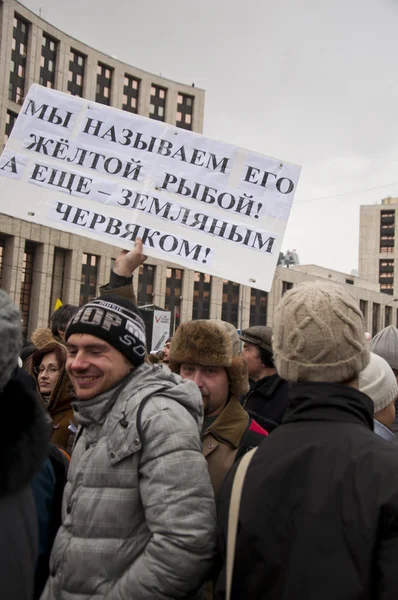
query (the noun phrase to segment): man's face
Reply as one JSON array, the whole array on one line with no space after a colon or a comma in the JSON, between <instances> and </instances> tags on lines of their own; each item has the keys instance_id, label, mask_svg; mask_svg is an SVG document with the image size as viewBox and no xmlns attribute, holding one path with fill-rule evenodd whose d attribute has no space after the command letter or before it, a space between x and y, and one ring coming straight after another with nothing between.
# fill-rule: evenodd
<instances>
[{"instance_id":1,"label":"man's face","mask_svg":"<svg viewBox=\"0 0 398 600\"><path fill-rule=\"evenodd\" d=\"M59 375L60 369L60 365L57 356L55 352L49 352L48 354L44 355L39 366L38 371L37 379L40 392L43 396L50 396L57 382Z\"/></svg>"},{"instance_id":2,"label":"man's face","mask_svg":"<svg viewBox=\"0 0 398 600\"><path fill-rule=\"evenodd\" d=\"M227 403L229 394L229 380L225 368L221 367L203 366L196 364L182 363L180 370L180 374L183 379L189 379L195 382L201 391L204 408L204 414L208 416L214 416L220 414Z\"/></svg>"},{"instance_id":3,"label":"man's face","mask_svg":"<svg viewBox=\"0 0 398 600\"><path fill-rule=\"evenodd\" d=\"M248 369L248 373L250 378L254 378L260 374L263 368L258 347L256 345L246 342L245 342L243 346L243 355L247 363Z\"/></svg>"},{"instance_id":4,"label":"man's face","mask_svg":"<svg viewBox=\"0 0 398 600\"><path fill-rule=\"evenodd\" d=\"M76 395L79 400L88 400L112 388L124 378L130 371L132 366L124 356L115 348L101 339L88 334L74 334L68 337L66 370L74 387Z\"/></svg>"},{"instance_id":5,"label":"man's face","mask_svg":"<svg viewBox=\"0 0 398 600\"><path fill-rule=\"evenodd\" d=\"M163 354L163 362L167 363L169 362L169 358L171 342L167 342L163 348L162 350Z\"/></svg>"}]
</instances>

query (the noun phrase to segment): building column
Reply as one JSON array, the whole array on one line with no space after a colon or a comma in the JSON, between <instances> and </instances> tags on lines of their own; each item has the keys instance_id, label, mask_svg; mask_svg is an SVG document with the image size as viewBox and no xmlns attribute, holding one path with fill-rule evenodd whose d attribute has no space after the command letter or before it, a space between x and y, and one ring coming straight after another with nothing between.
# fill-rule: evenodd
<instances>
[{"instance_id":1,"label":"building column","mask_svg":"<svg viewBox=\"0 0 398 600\"><path fill-rule=\"evenodd\" d=\"M222 311L222 305L223 283L223 279L214 276L212 277L211 296L210 315L210 319L221 319Z\"/></svg>"},{"instance_id":2,"label":"building column","mask_svg":"<svg viewBox=\"0 0 398 600\"><path fill-rule=\"evenodd\" d=\"M20 304L21 291L22 273L24 259L25 245L26 239L20 236L14 236L7 239L6 244L3 266L2 287L9 295L18 308Z\"/></svg>"},{"instance_id":3,"label":"building column","mask_svg":"<svg viewBox=\"0 0 398 600\"><path fill-rule=\"evenodd\" d=\"M164 265L156 265L155 277L154 284L154 290L153 303L161 308L164 308L165 304L166 281L167 275L167 267Z\"/></svg>"},{"instance_id":4,"label":"building column","mask_svg":"<svg viewBox=\"0 0 398 600\"><path fill-rule=\"evenodd\" d=\"M81 284L82 262L82 248L80 240L77 236L72 236L76 247L69 250L66 259L64 281L64 298L63 303L78 305L80 304L80 290Z\"/></svg>"},{"instance_id":5,"label":"building column","mask_svg":"<svg viewBox=\"0 0 398 600\"><path fill-rule=\"evenodd\" d=\"M184 269L183 274L182 298L180 312L181 310L180 319L181 323L192 320L193 303L194 287L194 271L192 270Z\"/></svg>"}]
</instances>

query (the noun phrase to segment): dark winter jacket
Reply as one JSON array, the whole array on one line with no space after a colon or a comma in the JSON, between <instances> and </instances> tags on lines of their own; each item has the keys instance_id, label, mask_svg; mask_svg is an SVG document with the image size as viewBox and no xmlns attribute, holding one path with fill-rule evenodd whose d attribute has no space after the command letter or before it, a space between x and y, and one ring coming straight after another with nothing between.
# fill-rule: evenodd
<instances>
[{"instance_id":1,"label":"dark winter jacket","mask_svg":"<svg viewBox=\"0 0 398 600\"><path fill-rule=\"evenodd\" d=\"M33 595L34 577L38 548L37 515L30 484L45 458L49 436L49 428L35 393L30 376L18 367L0 395L0 401L2 408L2 432L0 438L0 596L3 600L31 600Z\"/></svg>"},{"instance_id":2,"label":"dark winter jacket","mask_svg":"<svg viewBox=\"0 0 398 600\"><path fill-rule=\"evenodd\" d=\"M264 427L270 431L281 423L289 404L289 384L275 373L275 374L261 379L255 382L251 382L250 390L244 403L244 408Z\"/></svg>"},{"instance_id":3,"label":"dark winter jacket","mask_svg":"<svg viewBox=\"0 0 398 600\"><path fill-rule=\"evenodd\" d=\"M232 596L233 600L253 599L260 600L396 600L398 587L398 454L394 446L373 433L373 405L369 398L357 390L340 384L322 383L308 383L291 386L291 404L283 424L274 431L257 450L249 467L243 490L240 513ZM233 470L228 476L220 497L219 516L219 535L223 557L225 557L225 540ZM216 600L225 599L225 569L218 578Z\"/></svg>"}]
</instances>

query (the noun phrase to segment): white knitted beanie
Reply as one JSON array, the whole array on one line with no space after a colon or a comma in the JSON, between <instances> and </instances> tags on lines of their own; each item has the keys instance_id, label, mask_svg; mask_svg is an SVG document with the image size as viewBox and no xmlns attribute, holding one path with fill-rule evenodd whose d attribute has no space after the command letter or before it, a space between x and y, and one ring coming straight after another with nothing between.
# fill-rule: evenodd
<instances>
[{"instance_id":1,"label":"white knitted beanie","mask_svg":"<svg viewBox=\"0 0 398 600\"><path fill-rule=\"evenodd\" d=\"M278 373L283 379L294 382L314 381L343 383L354 379L369 363L369 349L365 337L363 316L354 297L340 285L325 281L316 281L301 284L287 292L280 301L275 312L273 331L273 349L275 365Z\"/></svg>"},{"instance_id":2,"label":"white knitted beanie","mask_svg":"<svg viewBox=\"0 0 398 600\"><path fill-rule=\"evenodd\" d=\"M398 329L392 326L388 326L379 332L373 339L370 347L372 352L384 358L390 366L392 368L398 370Z\"/></svg>"},{"instance_id":3,"label":"white knitted beanie","mask_svg":"<svg viewBox=\"0 0 398 600\"><path fill-rule=\"evenodd\" d=\"M374 412L377 413L385 408L396 400L398 396L398 386L395 375L387 362L381 357L371 352L370 357L370 361L368 365L358 376L358 389L370 397L374 404Z\"/></svg>"}]
</instances>

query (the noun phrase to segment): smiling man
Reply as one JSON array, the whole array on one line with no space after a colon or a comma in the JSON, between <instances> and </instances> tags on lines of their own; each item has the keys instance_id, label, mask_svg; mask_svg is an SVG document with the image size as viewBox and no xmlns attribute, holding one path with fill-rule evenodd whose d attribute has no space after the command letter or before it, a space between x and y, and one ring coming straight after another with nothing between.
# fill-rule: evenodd
<instances>
[{"instance_id":1,"label":"smiling man","mask_svg":"<svg viewBox=\"0 0 398 600\"><path fill-rule=\"evenodd\" d=\"M67 370L76 392L75 413L79 426L64 496L63 524L56 539L51 558L50 577L42 598L46 600L81 600L85 598L120 600L133 596L135 600L185 598L195 593L206 578L214 552L215 518L214 496L201 449L199 430L202 424L203 409L200 393L195 385L160 367L152 367L145 363L145 327L136 307L129 299L110 293L82 307L69 324L66 331L67 355Z\"/></svg>"}]
</instances>

